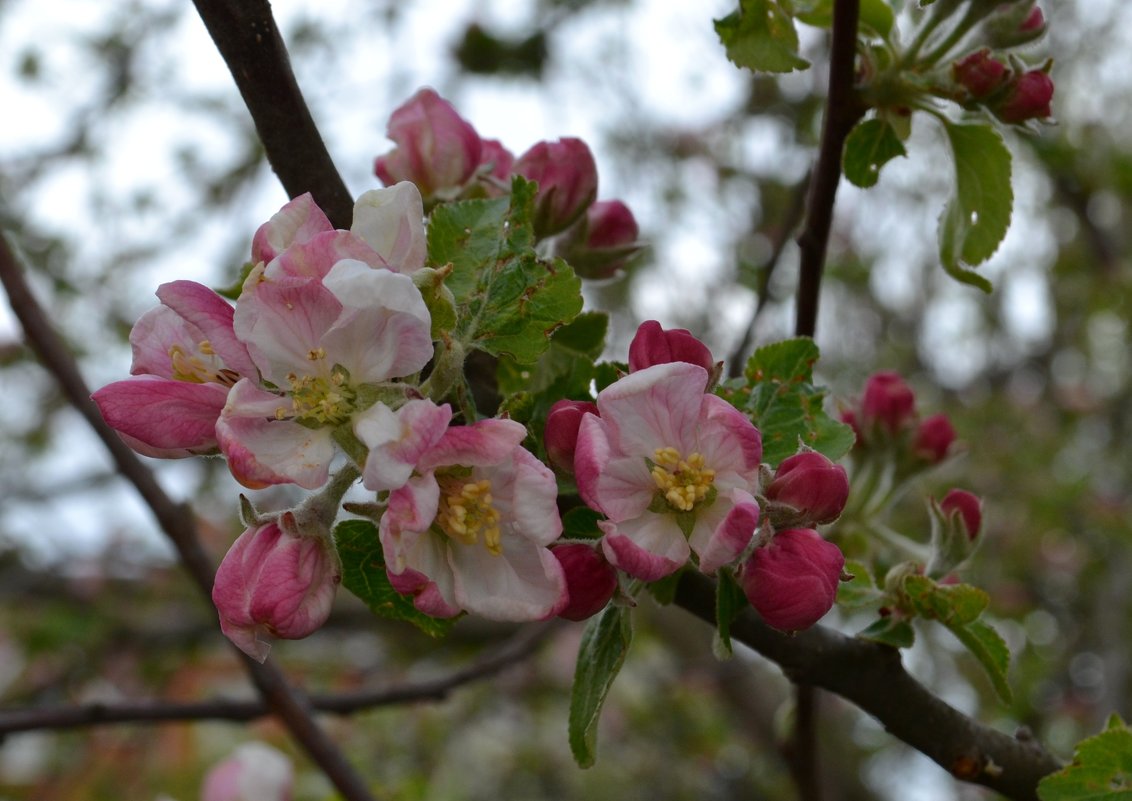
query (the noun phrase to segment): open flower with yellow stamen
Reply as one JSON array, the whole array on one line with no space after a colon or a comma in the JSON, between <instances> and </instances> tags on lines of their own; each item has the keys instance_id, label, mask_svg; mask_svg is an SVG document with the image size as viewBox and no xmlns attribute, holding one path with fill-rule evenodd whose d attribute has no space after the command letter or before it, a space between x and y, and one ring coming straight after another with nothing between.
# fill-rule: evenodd
<instances>
[{"instance_id":1,"label":"open flower with yellow stamen","mask_svg":"<svg viewBox=\"0 0 1132 801\"><path fill-rule=\"evenodd\" d=\"M396 590L413 596L416 608L435 617L451 617L465 610L489 619L515 621L543 619L557 614L568 601L562 566L547 547L561 536L562 526L556 503L557 488L553 473L520 445L526 434L525 426L510 420L491 419L447 429L437 442L419 455L414 476L391 493L379 527L388 575Z\"/></svg>"},{"instance_id":2,"label":"open flower with yellow stamen","mask_svg":"<svg viewBox=\"0 0 1132 801\"><path fill-rule=\"evenodd\" d=\"M132 377L106 385L92 395L105 419L135 451L158 458L177 458L217 451L215 427L231 386L243 376L256 376L256 369L244 344L237 339L233 329L233 307L208 287L184 280L162 284L156 292L163 305L147 311L134 326L129 337L133 353Z\"/></svg>"},{"instance_id":3,"label":"open flower with yellow stamen","mask_svg":"<svg viewBox=\"0 0 1132 801\"><path fill-rule=\"evenodd\" d=\"M682 361L650 366L627 375L603 390L597 397L598 415L586 414L580 425L574 462L575 476L582 499L609 519L599 523L604 533L603 550L610 563L637 578L651 582L678 570L695 551L702 571L709 573L738 558L751 539L758 523L757 482L762 451L760 434L747 417L719 397L704 394L710 377L703 367Z\"/></svg>"},{"instance_id":4,"label":"open flower with yellow stamen","mask_svg":"<svg viewBox=\"0 0 1132 801\"><path fill-rule=\"evenodd\" d=\"M419 372L432 355L429 312L412 278L350 259L338 261L321 279L290 276L248 282L236 306L234 326L259 371L260 381L244 378L233 386L216 426L217 439L234 476L247 487L256 488L289 482L313 490L326 483L330 463L337 452L333 433L344 427L349 432L359 414L374 404L383 389L390 389L392 380Z\"/></svg>"}]
</instances>

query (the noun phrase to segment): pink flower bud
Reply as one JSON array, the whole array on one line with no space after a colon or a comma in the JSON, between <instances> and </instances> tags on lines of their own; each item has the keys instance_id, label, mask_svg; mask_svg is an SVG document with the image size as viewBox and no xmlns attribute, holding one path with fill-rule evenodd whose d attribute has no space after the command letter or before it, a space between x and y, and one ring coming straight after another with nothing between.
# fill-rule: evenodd
<instances>
[{"instance_id":1,"label":"pink flower bud","mask_svg":"<svg viewBox=\"0 0 1132 801\"><path fill-rule=\"evenodd\" d=\"M1008 78L1008 68L1004 63L992 57L989 49L982 49L953 64L952 69L954 80L968 90L972 98L979 99L985 98L1005 83Z\"/></svg>"},{"instance_id":2,"label":"pink flower bud","mask_svg":"<svg viewBox=\"0 0 1132 801\"><path fill-rule=\"evenodd\" d=\"M1027 33L1044 30L1046 24L1043 12L1040 7L1034 7L1024 20L1020 26L1020 30Z\"/></svg>"},{"instance_id":3,"label":"pink flower bud","mask_svg":"<svg viewBox=\"0 0 1132 801\"><path fill-rule=\"evenodd\" d=\"M951 489L939 504L941 510L949 517L958 514L963 523L969 540L973 541L977 539L981 532L982 522L982 502L979 497L968 491L960 489Z\"/></svg>"},{"instance_id":4,"label":"pink flower bud","mask_svg":"<svg viewBox=\"0 0 1132 801\"><path fill-rule=\"evenodd\" d=\"M425 199L441 195L454 195L470 179L481 162L482 143L474 128L458 114L454 107L431 89L425 87L392 113L386 135L398 145L393 151L376 159L375 172L385 185L390 186L404 180L414 182Z\"/></svg>"},{"instance_id":5,"label":"pink flower bud","mask_svg":"<svg viewBox=\"0 0 1132 801\"><path fill-rule=\"evenodd\" d=\"M866 432L878 426L891 434L897 434L914 415L915 397L913 392L896 372L881 371L870 376L866 383L860 407L860 423Z\"/></svg>"},{"instance_id":6,"label":"pink flower bud","mask_svg":"<svg viewBox=\"0 0 1132 801\"><path fill-rule=\"evenodd\" d=\"M587 412L598 416L598 408L594 403L564 399L553 404L548 414L544 432L544 441L548 458L553 467L567 475L574 475L574 456L577 444L579 428L583 417Z\"/></svg>"},{"instance_id":7,"label":"pink flower bud","mask_svg":"<svg viewBox=\"0 0 1132 801\"><path fill-rule=\"evenodd\" d=\"M1000 106L996 110L998 117L1008 123L1021 123L1029 120L1049 117L1052 113L1051 102L1054 92L1054 83L1048 74L1040 70L1034 70L1025 73L1016 79Z\"/></svg>"},{"instance_id":8,"label":"pink flower bud","mask_svg":"<svg viewBox=\"0 0 1132 801\"><path fill-rule=\"evenodd\" d=\"M856 412L851 409L845 409L840 412L839 418L841 422L849 426L852 430L855 438L854 443L854 449L860 448L865 444L865 440L862 434Z\"/></svg>"},{"instance_id":9,"label":"pink flower bud","mask_svg":"<svg viewBox=\"0 0 1132 801\"><path fill-rule=\"evenodd\" d=\"M756 550L744 566L740 576L740 582L748 599L767 624L779 630L789 632L805 629L813 625L831 609L836 599L838 583L844 566L844 558L837 546L825 540L813 529L789 529L777 533L769 544Z\"/></svg>"},{"instance_id":10,"label":"pink flower bud","mask_svg":"<svg viewBox=\"0 0 1132 801\"><path fill-rule=\"evenodd\" d=\"M222 632L238 647L254 659L264 661L271 646L262 635L286 639L301 639L318 629L328 617L337 587L341 580L339 563L328 539L321 535L302 536L288 531L294 524L282 526L276 521L247 528L228 551L217 570L212 597L219 614Z\"/></svg>"},{"instance_id":11,"label":"pink flower bud","mask_svg":"<svg viewBox=\"0 0 1132 801\"><path fill-rule=\"evenodd\" d=\"M658 321L648 320L640 325L629 347L628 357L630 373L658 364L678 362L685 362L701 366L710 373L714 370L714 360L708 347L685 329L674 329L664 330Z\"/></svg>"},{"instance_id":12,"label":"pink flower bud","mask_svg":"<svg viewBox=\"0 0 1132 801\"><path fill-rule=\"evenodd\" d=\"M276 749L257 741L238 746L230 757L214 766L205 777L201 792L200 801L290 801L294 782L294 771L289 759Z\"/></svg>"},{"instance_id":13,"label":"pink flower bud","mask_svg":"<svg viewBox=\"0 0 1132 801\"><path fill-rule=\"evenodd\" d=\"M631 210L620 200L597 202L591 205L583 219L556 241L555 253L562 256L574 269L576 274L584 278L595 279L610 278L639 252L641 246L637 241L639 229Z\"/></svg>"},{"instance_id":14,"label":"pink flower bud","mask_svg":"<svg viewBox=\"0 0 1132 801\"><path fill-rule=\"evenodd\" d=\"M921 421L917 430L914 445L914 451L917 456L930 464L937 464L943 461L956 438L956 433L946 414L936 414Z\"/></svg>"},{"instance_id":15,"label":"pink flower bud","mask_svg":"<svg viewBox=\"0 0 1132 801\"><path fill-rule=\"evenodd\" d=\"M534 228L536 237L541 239L563 231L580 218L596 197L598 180L596 164L589 148L580 138L565 138L552 142L540 141L518 158L513 167L514 172L539 184L535 201Z\"/></svg>"},{"instance_id":16,"label":"pink flower bud","mask_svg":"<svg viewBox=\"0 0 1132 801\"><path fill-rule=\"evenodd\" d=\"M840 515L845 506L849 491L848 476L843 466L834 463L821 453L811 451L796 454L782 461L775 472L774 478L766 488L765 495L768 501L791 507L794 512L792 523L796 525L812 525L832 522Z\"/></svg>"},{"instance_id":17,"label":"pink flower bud","mask_svg":"<svg viewBox=\"0 0 1132 801\"><path fill-rule=\"evenodd\" d=\"M567 543L553 546L551 551L561 564L565 577L569 600L564 609L558 613L559 617L574 621L587 619L603 609L612 597L618 586L617 572L597 549L585 543Z\"/></svg>"},{"instance_id":18,"label":"pink flower bud","mask_svg":"<svg viewBox=\"0 0 1132 801\"><path fill-rule=\"evenodd\" d=\"M487 175L504 182L509 181L512 171L515 158L513 154L503 146L499 140L493 139L482 139L481 146L480 167L484 169Z\"/></svg>"}]
</instances>

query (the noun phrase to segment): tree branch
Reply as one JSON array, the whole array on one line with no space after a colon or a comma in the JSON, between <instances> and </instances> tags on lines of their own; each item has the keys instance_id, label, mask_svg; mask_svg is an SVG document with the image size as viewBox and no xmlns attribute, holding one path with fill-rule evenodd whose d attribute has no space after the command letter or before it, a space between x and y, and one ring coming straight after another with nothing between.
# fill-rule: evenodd
<instances>
[{"instance_id":1,"label":"tree branch","mask_svg":"<svg viewBox=\"0 0 1132 801\"><path fill-rule=\"evenodd\" d=\"M835 0L833 19L828 96L818 159L813 172L807 202L805 226L798 239L800 250L800 273L796 307L795 334L801 336L813 336L816 326L821 280L832 220L835 197L841 175L841 157L845 138L866 110L854 91L855 62L859 8L859 0Z\"/></svg>"},{"instance_id":2,"label":"tree branch","mask_svg":"<svg viewBox=\"0 0 1132 801\"><path fill-rule=\"evenodd\" d=\"M184 566L209 605L214 568L198 537L191 508L175 502L167 495L140 459L103 420L82 377L72 353L35 298L5 237L0 236L0 281L6 290L11 306L25 333L27 341L59 384L68 400L85 419L107 447L120 473L133 484L173 544ZM278 716L311 758L326 774L347 801L373 801L365 784L314 719L308 700L292 687L274 664L255 662L240 652L244 665L268 707Z\"/></svg>"},{"instance_id":3,"label":"tree branch","mask_svg":"<svg viewBox=\"0 0 1132 801\"><path fill-rule=\"evenodd\" d=\"M0 741L6 735L19 732L48 729L55 730L121 724L156 724L205 720L247 722L272 714L272 708L263 701L238 701L230 699L218 699L209 701L186 703L154 701L99 703L42 708L0 711ZM311 695L308 702L314 711L342 715L347 715L379 707L442 700L459 687L492 676L530 656L547 636L557 628L553 623L522 630L493 653L445 676L381 689L339 694Z\"/></svg>"},{"instance_id":4,"label":"tree branch","mask_svg":"<svg viewBox=\"0 0 1132 801\"><path fill-rule=\"evenodd\" d=\"M268 0L193 0L199 14L231 73L254 122L270 163L291 198L310 191L316 202L337 228L350 228L353 212L353 199L334 165L297 84L285 45L274 20Z\"/></svg>"},{"instance_id":5,"label":"tree branch","mask_svg":"<svg viewBox=\"0 0 1132 801\"><path fill-rule=\"evenodd\" d=\"M821 687L848 699L882 723L890 733L925 754L958 779L986 786L1019 801L1037 801L1036 786L1042 777L1063 767L1059 761L1032 741L1015 738L973 720L938 698L905 671L898 650L817 626L793 636L784 635L764 624L750 608L732 622L731 636L779 665L793 682ZM687 570L679 582L674 602L704 621L715 625L715 589L712 581L693 570Z\"/></svg>"}]
</instances>

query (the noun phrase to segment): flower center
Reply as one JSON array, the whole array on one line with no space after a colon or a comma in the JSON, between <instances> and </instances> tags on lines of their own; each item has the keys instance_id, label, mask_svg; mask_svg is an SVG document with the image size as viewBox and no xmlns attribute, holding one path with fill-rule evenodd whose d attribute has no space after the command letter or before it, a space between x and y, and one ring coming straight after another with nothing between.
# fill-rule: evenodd
<instances>
[{"instance_id":1,"label":"flower center","mask_svg":"<svg viewBox=\"0 0 1132 801\"><path fill-rule=\"evenodd\" d=\"M276 411L276 417L281 419L292 416L302 422L318 425L338 425L347 421L355 410L357 391L348 384L349 373L343 368L336 365L327 372L300 375L293 372L286 375L291 387L289 393L292 405L290 415L283 406ZM309 352L307 358L314 363L325 359L325 351L320 347Z\"/></svg>"},{"instance_id":2,"label":"flower center","mask_svg":"<svg viewBox=\"0 0 1132 801\"><path fill-rule=\"evenodd\" d=\"M673 509L683 512L690 511L710 493L716 472L704 466L704 458L699 452L693 452L685 459L674 447L656 448L652 462L651 476L667 502Z\"/></svg>"},{"instance_id":3,"label":"flower center","mask_svg":"<svg viewBox=\"0 0 1132 801\"><path fill-rule=\"evenodd\" d=\"M217 383L227 386L235 384L239 377L234 371L222 367L220 360L208 340L202 340L193 352L187 352L179 345L172 345L168 351L170 359L173 377L176 380L194 383Z\"/></svg>"},{"instance_id":4,"label":"flower center","mask_svg":"<svg viewBox=\"0 0 1132 801\"><path fill-rule=\"evenodd\" d=\"M458 480L442 483L442 490L437 517L437 522L446 535L469 546L476 544L482 536L484 546L494 555L500 555L502 551L499 525L500 515L492 504L491 485L490 480L462 482Z\"/></svg>"}]
</instances>

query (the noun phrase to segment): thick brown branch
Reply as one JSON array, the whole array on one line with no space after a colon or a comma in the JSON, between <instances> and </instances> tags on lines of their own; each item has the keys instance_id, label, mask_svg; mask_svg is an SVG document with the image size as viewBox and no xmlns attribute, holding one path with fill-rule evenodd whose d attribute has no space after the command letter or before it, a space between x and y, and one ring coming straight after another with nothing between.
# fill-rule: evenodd
<instances>
[{"instance_id":1,"label":"thick brown branch","mask_svg":"<svg viewBox=\"0 0 1132 801\"><path fill-rule=\"evenodd\" d=\"M865 111L854 89L859 0L836 0L834 6L828 96L818 159L813 172L807 201L805 226L798 239L800 250L800 274L796 306L795 333L800 336L813 336L816 328L821 280L831 227L835 197L841 175L841 156L845 139Z\"/></svg>"},{"instance_id":2,"label":"thick brown branch","mask_svg":"<svg viewBox=\"0 0 1132 801\"><path fill-rule=\"evenodd\" d=\"M5 238L0 235L0 280L8 295L11 306L22 326L27 340L45 366L58 382L68 400L88 422L109 450L120 473L132 483L154 514L159 524L173 543L182 562L209 604L211 597L213 566L198 538L192 510L174 502L158 484L152 473L105 422L91 398L73 355L34 297L19 265ZM372 797L363 782L330 739L314 720L308 701L288 684L281 672L271 663L259 664L241 654L246 668L265 702L279 717L315 763L319 765L348 801L371 801Z\"/></svg>"},{"instance_id":3,"label":"thick brown branch","mask_svg":"<svg viewBox=\"0 0 1132 801\"><path fill-rule=\"evenodd\" d=\"M336 228L349 228L352 219L353 200L329 154L297 84L285 45L274 21L268 0L193 0L198 12L229 69L254 122L268 159L288 194L293 197L309 191Z\"/></svg>"},{"instance_id":4,"label":"thick brown branch","mask_svg":"<svg viewBox=\"0 0 1132 801\"><path fill-rule=\"evenodd\" d=\"M217 699L209 701L186 703L153 701L99 703L43 708L0 711L0 739L11 733L45 729L56 730L120 724L157 724L203 720L246 722L272 714L272 709L263 701L238 701L230 699ZM346 715L380 707L443 700L454 690L464 685L490 677L530 656L555 626L545 625L521 632L493 653L445 676L382 689L327 695L313 695L309 697L310 708L318 712Z\"/></svg>"},{"instance_id":5,"label":"thick brown branch","mask_svg":"<svg viewBox=\"0 0 1132 801\"><path fill-rule=\"evenodd\" d=\"M1037 799L1036 788L1040 778L1062 767L1059 761L1035 743L1013 737L975 721L939 699L904 670L897 649L846 636L818 625L795 636L787 636L765 625L750 608L732 622L731 636L778 664L793 682L824 688L846 698L880 721L889 732L929 757L959 779L987 786L1013 799ZM714 583L691 569L680 579L675 602L704 621L715 624Z\"/></svg>"}]
</instances>

